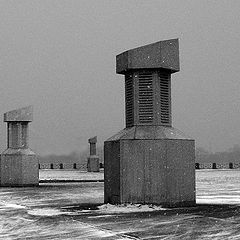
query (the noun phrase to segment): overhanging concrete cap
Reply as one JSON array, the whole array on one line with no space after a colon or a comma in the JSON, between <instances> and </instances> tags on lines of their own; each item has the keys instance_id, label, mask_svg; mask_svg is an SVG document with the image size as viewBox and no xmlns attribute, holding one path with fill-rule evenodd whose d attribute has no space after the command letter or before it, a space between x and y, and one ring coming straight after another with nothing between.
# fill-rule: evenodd
<instances>
[{"instance_id":1,"label":"overhanging concrete cap","mask_svg":"<svg viewBox=\"0 0 240 240\"><path fill-rule=\"evenodd\" d=\"M22 122L26 121L27 122L31 122L33 119L33 106L28 106L26 107L14 110L4 113L4 122Z\"/></svg>"},{"instance_id":2,"label":"overhanging concrete cap","mask_svg":"<svg viewBox=\"0 0 240 240\"><path fill-rule=\"evenodd\" d=\"M96 136L94 137L93 137L89 139L88 140L89 143L97 143L97 136Z\"/></svg>"},{"instance_id":3,"label":"overhanging concrete cap","mask_svg":"<svg viewBox=\"0 0 240 240\"><path fill-rule=\"evenodd\" d=\"M129 50L122 53L116 56L116 72L119 74L125 74L127 71L137 69L169 69L172 73L180 71L179 56L179 43L178 39L171 39L162 41L161 41L140 47Z\"/></svg>"}]
</instances>

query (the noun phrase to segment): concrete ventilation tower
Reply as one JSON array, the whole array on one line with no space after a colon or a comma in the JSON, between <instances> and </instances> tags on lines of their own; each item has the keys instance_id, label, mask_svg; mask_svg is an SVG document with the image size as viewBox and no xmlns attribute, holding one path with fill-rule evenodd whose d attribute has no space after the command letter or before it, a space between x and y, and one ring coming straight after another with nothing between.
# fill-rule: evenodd
<instances>
[{"instance_id":1,"label":"concrete ventilation tower","mask_svg":"<svg viewBox=\"0 0 240 240\"><path fill-rule=\"evenodd\" d=\"M97 136L93 137L89 139L88 140L88 141L90 145L90 155L87 160L87 171L90 172L99 172L99 157L96 153L96 146L97 140Z\"/></svg>"},{"instance_id":2,"label":"concrete ventilation tower","mask_svg":"<svg viewBox=\"0 0 240 240\"><path fill-rule=\"evenodd\" d=\"M29 149L29 132L28 125L33 119L33 109L31 105L27 107L11 111L4 114L4 122L7 122L7 149L1 154L0 167L0 186L35 186L39 184L39 177L38 160L36 154Z\"/></svg>"},{"instance_id":3,"label":"concrete ventilation tower","mask_svg":"<svg viewBox=\"0 0 240 240\"><path fill-rule=\"evenodd\" d=\"M195 205L195 150L194 141L178 130L172 127L171 104L171 74L179 71L179 46L178 39L173 39L158 42L124 52L116 57L116 73L125 75L126 128L107 140L104 145L105 184L104 195L105 203L111 203L115 204L124 203L135 203L158 204L168 206L191 206Z\"/></svg>"}]
</instances>

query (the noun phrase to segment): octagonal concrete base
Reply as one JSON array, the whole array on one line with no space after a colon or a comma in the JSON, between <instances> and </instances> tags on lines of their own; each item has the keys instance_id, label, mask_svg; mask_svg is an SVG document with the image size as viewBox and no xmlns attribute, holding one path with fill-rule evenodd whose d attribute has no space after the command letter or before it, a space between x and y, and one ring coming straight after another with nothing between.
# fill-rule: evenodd
<instances>
[{"instance_id":1,"label":"octagonal concrete base","mask_svg":"<svg viewBox=\"0 0 240 240\"><path fill-rule=\"evenodd\" d=\"M96 155L93 155L89 156L87 160L88 160L87 165L87 171L90 172L99 172L100 166L99 161L99 157Z\"/></svg>"},{"instance_id":2,"label":"octagonal concrete base","mask_svg":"<svg viewBox=\"0 0 240 240\"><path fill-rule=\"evenodd\" d=\"M39 177L38 160L36 154L29 149L8 149L1 154L0 165L0 186L13 187L35 186L39 186Z\"/></svg>"},{"instance_id":3,"label":"octagonal concrete base","mask_svg":"<svg viewBox=\"0 0 240 240\"><path fill-rule=\"evenodd\" d=\"M104 190L104 199L105 203L119 204L128 203L154 204L171 207L184 206L193 206L196 204L195 193L195 150L194 141L180 134L176 134L176 129L171 128L159 127L158 131L167 132L172 132L168 138L166 134L158 135L154 134L155 139L152 139L152 134L147 134L146 130L147 128L150 132L154 132L150 125L148 128L135 127L135 136L127 133L133 132L131 128L123 130L126 134L118 134L108 140L104 144L104 177L105 181ZM137 135L136 133L142 133Z\"/></svg>"}]
</instances>

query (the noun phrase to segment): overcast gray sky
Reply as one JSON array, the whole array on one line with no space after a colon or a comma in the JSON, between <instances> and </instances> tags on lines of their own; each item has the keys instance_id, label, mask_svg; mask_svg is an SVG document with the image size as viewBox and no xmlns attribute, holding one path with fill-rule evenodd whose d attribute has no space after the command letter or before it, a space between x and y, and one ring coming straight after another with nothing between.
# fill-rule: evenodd
<instances>
[{"instance_id":1,"label":"overcast gray sky","mask_svg":"<svg viewBox=\"0 0 240 240\"><path fill-rule=\"evenodd\" d=\"M106 139L124 128L124 76L115 74L115 56L125 50L162 40L174 38L180 38L180 57L181 71L172 75L173 126L179 129L196 140L196 146L215 151L223 151L240 142L240 15L240 1L236 0L200 0L162 0L156 1L124 0L85 0L24 0L20 1L2 0L0 4L0 79L1 83L0 94L0 114L14 109L32 104L34 108L34 121L30 124L31 136L30 146L37 154L67 154L72 151L80 151L88 147L87 138L98 135L100 145ZM6 124L0 121L0 150L6 149Z\"/></svg>"}]
</instances>

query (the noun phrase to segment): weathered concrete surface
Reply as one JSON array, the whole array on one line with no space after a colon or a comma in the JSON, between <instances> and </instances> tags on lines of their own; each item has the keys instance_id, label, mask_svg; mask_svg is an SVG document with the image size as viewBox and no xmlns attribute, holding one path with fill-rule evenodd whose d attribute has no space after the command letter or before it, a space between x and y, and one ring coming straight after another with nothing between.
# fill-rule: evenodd
<instances>
[{"instance_id":1,"label":"weathered concrete surface","mask_svg":"<svg viewBox=\"0 0 240 240\"><path fill-rule=\"evenodd\" d=\"M96 150L97 136L94 137L89 139L88 140L88 141L90 145L90 157L92 155L96 155Z\"/></svg>"},{"instance_id":2,"label":"weathered concrete surface","mask_svg":"<svg viewBox=\"0 0 240 240\"><path fill-rule=\"evenodd\" d=\"M91 156L89 156L88 159L87 168L88 172L99 172L100 167L99 158L96 154L95 156L93 155Z\"/></svg>"},{"instance_id":3,"label":"weathered concrete surface","mask_svg":"<svg viewBox=\"0 0 240 240\"><path fill-rule=\"evenodd\" d=\"M87 171L90 172L99 172L100 168L99 157L96 152L96 146L97 140L97 136L91 138L87 141L90 143L90 155L87 160Z\"/></svg>"},{"instance_id":4,"label":"weathered concrete surface","mask_svg":"<svg viewBox=\"0 0 240 240\"><path fill-rule=\"evenodd\" d=\"M38 161L37 157L33 151L29 149L29 136L28 123L32 121L33 117L33 110L32 106L27 107L11 111L4 114L4 121L8 123L7 133L7 149L1 154L0 165L0 186L37 186L39 181L38 166Z\"/></svg>"},{"instance_id":5,"label":"weathered concrete surface","mask_svg":"<svg viewBox=\"0 0 240 240\"><path fill-rule=\"evenodd\" d=\"M11 122L9 121L17 122L21 122L25 121L29 122L33 121L33 106L28 106L26 107L14 110L4 113L4 122Z\"/></svg>"},{"instance_id":6,"label":"weathered concrete surface","mask_svg":"<svg viewBox=\"0 0 240 240\"><path fill-rule=\"evenodd\" d=\"M125 140L136 139L134 140L152 139L150 140L157 139L183 139L192 140L192 138L175 128L171 127L167 127L158 125L159 126L135 126L128 128L126 128L122 130L108 139L106 140L109 141Z\"/></svg>"},{"instance_id":7,"label":"weathered concrete surface","mask_svg":"<svg viewBox=\"0 0 240 240\"><path fill-rule=\"evenodd\" d=\"M178 39L173 39L158 42L126 51L116 57L116 73L125 75L125 80L126 128L104 142L105 187L105 203L140 203L157 204L167 206L195 206L195 151L194 140L184 134L180 131L172 127L171 100L171 74L175 72L179 71L179 48Z\"/></svg>"},{"instance_id":8,"label":"weathered concrete surface","mask_svg":"<svg viewBox=\"0 0 240 240\"><path fill-rule=\"evenodd\" d=\"M151 44L136 48L126 51L116 56L116 72L120 74L125 74L128 70L145 69L167 69L172 72L176 72L180 70L179 59L179 44L178 39L171 39L169 40L161 41Z\"/></svg>"},{"instance_id":9,"label":"weathered concrete surface","mask_svg":"<svg viewBox=\"0 0 240 240\"><path fill-rule=\"evenodd\" d=\"M95 143L96 145L97 141L97 136L95 136L89 139L88 140L89 143L92 144L90 143L94 144Z\"/></svg>"},{"instance_id":10,"label":"weathered concrete surface","mask_svg":"<svg viewBox=\"0 0 240 240\"><path fill-rule=\"evenodd\" d=\"M122 140L105 142L104 156L105 170L105 203L126 203L159 204L165 206L191 206L195 205L195 167L194 158L195 160L194 144L194 140L185 140L163 139L161 140Z\"/></svg>"},{"instance_id":11,"label":"weathered concrete surface","mask_svg":"<svg viewBox=\"0 0 240 240\"><path fill-rule=\"evenodd\" d=\"M36 154L29 149L8 149L1 154L0 163L0 186L34 186L38 185L39 179L38 160Z\"/></svg>"}]
</instances>

